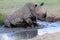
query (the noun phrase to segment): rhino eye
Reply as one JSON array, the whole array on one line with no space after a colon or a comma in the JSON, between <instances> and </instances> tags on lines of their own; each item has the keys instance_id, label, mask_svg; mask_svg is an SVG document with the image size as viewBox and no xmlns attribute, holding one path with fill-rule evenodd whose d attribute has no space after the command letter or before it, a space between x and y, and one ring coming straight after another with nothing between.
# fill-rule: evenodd
<instances>
[{"instance_id":1,"label":"rhino eye","mask_svg":"<svg viewBox=\"0 0 60 40\"><path fill-rule=\"evenodd\" d=\"M35 7L37 7L37 4L35 4Z\"/></svg>"}]
</instances>

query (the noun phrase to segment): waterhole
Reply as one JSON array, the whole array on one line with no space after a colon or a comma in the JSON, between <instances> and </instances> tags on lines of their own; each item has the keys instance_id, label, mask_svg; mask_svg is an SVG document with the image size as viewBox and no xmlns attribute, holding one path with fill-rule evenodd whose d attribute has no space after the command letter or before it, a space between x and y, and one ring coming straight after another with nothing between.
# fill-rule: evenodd
<instances>
[{"instance_id":1,"label":"waterhole","mask_svg":"<svg viewBox=\"0 0 60 40\"><path fill-rule=\"evenodd\" d=\"M42 35L46 33L50 33L59 32L60 30L60 21L54 22L49 22L41 21L37 21L37 22L39 26L37 30L36 28L28 29L16 28L5 28L4 25L0 26L0 40L18 40L22 39L20 40L25 39L23 40L36 37L38 35Z\"/></svg>"}]
</instances>

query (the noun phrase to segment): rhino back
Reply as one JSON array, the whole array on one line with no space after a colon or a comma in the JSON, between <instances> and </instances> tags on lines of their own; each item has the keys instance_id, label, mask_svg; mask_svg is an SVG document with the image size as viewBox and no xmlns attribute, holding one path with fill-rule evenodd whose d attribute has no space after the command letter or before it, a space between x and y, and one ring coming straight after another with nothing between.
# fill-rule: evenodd
<instances>
[{"instance_id":1,"label":"rhino back","mask_svg":"<svg viewBox=\"0 0 60 40\"><path fill-rule=\"evenodd\" d=\"M27 4L26 5L25 4L23 8L22 6L22 8L17 10L11 14L11 15L6 18L8 20L9 20L10 23L15 24L20 21L22 21L22 18L28 18L31 14L30 9L29 8L29 4ZM31 8L34 8L34 6L35 5L31 4L30 5L32 5Z\"/></svg>"}]
</instances>

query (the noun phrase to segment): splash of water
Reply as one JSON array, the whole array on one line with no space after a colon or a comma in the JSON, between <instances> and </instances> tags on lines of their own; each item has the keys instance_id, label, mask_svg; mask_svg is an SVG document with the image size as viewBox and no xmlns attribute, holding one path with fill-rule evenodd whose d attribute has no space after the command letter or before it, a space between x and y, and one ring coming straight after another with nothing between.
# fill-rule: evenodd
<instances>
[{"instance_id":1,"label":"splash of water","mask_svg":"<svg viewBox=\"0 0 60 40\"><path fill-rule=\"evenodd\" d=\"M43 26L47 28L39 29L38 30L38 35L42 35L46 33L51 33L60 32L60 21L54 22L53 23L42 21L44 22L38 21L36 22L40 25L45 25Z\"/></svg>"},{"instance_id":2,"label":"splash of water","mask_svg":"<svg viewBox=\"0 0 60 40\"><path fill-rule=\"evenodd\" d=\"M44 25L44 27L59 27L60 25L60 21L54 22L50 23L52 22L41 21L37 21L38 25Z\"/></svg>"},{"instance_id":3,"label":"splash of water","mask_svg":"<svg viewBox=\"0 0 60 40\"><path fill-rule=\"evenodd\" d=\"M10 35L6 33L2 33L1 35L0 33L0 40L13 40L13 37L12 36L8 36Z\"/></svg>"}]
</instances>

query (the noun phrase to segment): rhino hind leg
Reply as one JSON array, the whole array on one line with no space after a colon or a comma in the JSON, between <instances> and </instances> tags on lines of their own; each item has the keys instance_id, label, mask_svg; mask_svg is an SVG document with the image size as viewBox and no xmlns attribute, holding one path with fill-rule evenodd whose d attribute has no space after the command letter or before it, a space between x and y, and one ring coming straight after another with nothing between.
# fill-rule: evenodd
<instances>
[{"instance_id":1,"label":"rhino hind leg","mask_svg":"<svg viewBox=\"0 0 60 40\"><path fill-rule=\"evenodd\" d=\"M6 28L10 28L11 27L10 24L9 20L5 20L4 25Z\"/></svg>"},{"instance_id":2,"label":"rhino hind leg","mask_svg":"<svg viewBox=\"0 0 60 40\"><path fill-rule=\"evenodd\" d=\"M5 23L5 26L8 28L25 28L30 27L31 28L37 26L36 19L37 18L33 16L30 18L28 18L32 20L25 21L28 20L23 18L21 19L24 21L21 22L17 22L15 25L13 24L8 21ZM29 21L31 22L28 22Z\"/></svg>"},{"instance_id":3,"label":"rhino hind leg","mask_svg":"<svg viewBox=\"0 0 60 40\"><path fill-rule=\"evenodd\" d=\"M31 27L31 24L29 23L23 18L22 20L24 21L20 22L17 22L15 25L11 24L10 23L11 27L12 28L27 28L28 26Z\"/></svg>"}]
</instances>

